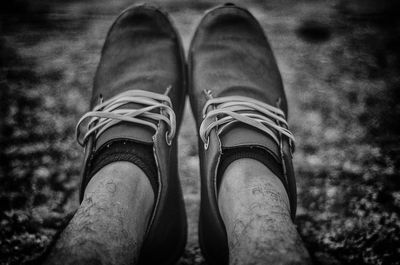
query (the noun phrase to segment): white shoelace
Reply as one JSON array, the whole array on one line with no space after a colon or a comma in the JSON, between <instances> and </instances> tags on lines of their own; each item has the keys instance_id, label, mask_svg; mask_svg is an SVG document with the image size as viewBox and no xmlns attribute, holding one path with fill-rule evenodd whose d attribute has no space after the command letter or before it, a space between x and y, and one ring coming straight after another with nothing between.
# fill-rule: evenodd
<instances>
[{"instance_id":1,"label":"white shoelace","mask_svg":"<svg viewBox=\"0 0 400 265\"><path fill-rule=\"evenodd\" d=\"M212 98L208 100L203 109L203 121L200 126L199 133L206 150L208 147L210 131L217 127L217 134L220 135L227 127L233 123L240 122L244 123L262 131L267 134L280 146L280 138L282 135L287 137L293 147L295 140L293 134L287 129L288 127L284 112L280 109L255 99L241 96L229 96L225 97ZM207 111L211 105L212 109L213 110Z\"/></svg>"},{"instance_id":2,"label":"white shoelace","mask_svg":"<svg viewBox=\"0 0 400 265\"><path fill-rule=\"evenodd\" d=\"M168 87L166 92L164 95L147 91L139 90L130 90L119 94L112 98L105 101L98 105L91 111L82 116L76 127L76 137L79 144L83 147L91 135L94 135L96 140L105 130L118 123L123 122L128 122L149 127L156 131L158 122L163 120L167 125L168 129L166 135L167 144L170 144L176 133L176 120L171 101L167 95L171 87ZM137 109L117 109L120 107L130 103L134 103L144 105L144 107ZM88 119L89 119L86 128L82 128ZM158 113L152 112L158 108Z\"/></svg>"}]
</instances>

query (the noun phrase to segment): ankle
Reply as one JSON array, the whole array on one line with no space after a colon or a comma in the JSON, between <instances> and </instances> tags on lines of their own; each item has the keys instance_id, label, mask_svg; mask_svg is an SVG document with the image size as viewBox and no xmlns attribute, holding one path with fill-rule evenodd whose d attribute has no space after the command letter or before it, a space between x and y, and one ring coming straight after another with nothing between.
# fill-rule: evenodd
<instances>
[{"instance_id":1,"label":"ankle","mask_svg":"<svg viewBox=\"0 0 400 265\"><path fill-rule=\"evenodd\" d=\"M251 201L262 202L267 200L276 205L279 205L286 208L289 213L289 201L287 193L280 179L267 167L262 163L253 159L245 158L233 161L226 169L223 174L219 192L218 201L220 206L227 205L234 206L231 204L248 203Z\"/></svg>"},{"instance_id":2,"label":"ankle","mask_svg":"<svg viewBox=\"0 0 400 265\"><path fill-rule=\"evenodd\" d=\"M142 190L147 191L146 194L154 194L150 182L143 171L136 165L130 162L121 161L117 161L109 164L98 170L96 174L92 177L87 186L85 190L85 195L91 192L99 186L105 183L108 184L107 191L113 192L112 186L111 188L109 183L113 183L123 189L126 187L134 187L139 188Z\"/></svg>"},{"instance_id":3,"label":"ankle","mask_svg":"<svg viewBox=\"0 0 400 265\"><path fill-rule=\"evenodd\" d=\"M226 229L230 256L230 264L279 264L308 264L308 255L303 245L290 216L289 200L285 189L280 179L271 172L265 165L253 159L241 159L233 162L227 168L223 176L218 199L220 212Z\"/></svg>"},{"instance_id":4,"label":"ankle","mask_svg":"<svg viewBox=\"0 0 400 265\"><path fill-rule=\"evenodd\" d=\"M142 211L143 215L149 217L154 204L155 196L151 184L143 171L137 166L129 162L120 162L112 162L101 169L95 174L86 187L82 203L86 203L89 199L90 203L97 204L111 205L118 202L118 207L124 208L127 207L136 207L138 211Z\"/></svg>"},{"instance_id":5,"label":"ankle","mask_svg":"<svg viewBox=\"0 0 400 265\"><path fill-rule=\"evenodd\" d=\"M100 169L87 185L82 203L66 229L62 233L59 239L52 250L46 264L83 264L127 264L139 256L139 247L143 242L150 215L153 208L154 196L152 188L146 175L134 164L127 162L114 162Z\"/></svg>"},{"instance_id":6,"label":"ankle","mask_svg":"<svg viewBox=\"0 0 400 265\"><path fill-rule=\"evenodd\" d=\"M109 164L117 162L128 162L134 164L142 171L143 171L150 183L154 193L157 193L158 188L157 167L154 156L152 146L147 144L137 143L133 141L125 140L119 140L103 146L96 152L91 160L89 170L87 176L89 180L100 170L107 166ZM127 164L120 164L115 168L121 170L125 174L120 174L118 175L129 176L133 172L138 171Z\"/></svg>"}]
</instances>

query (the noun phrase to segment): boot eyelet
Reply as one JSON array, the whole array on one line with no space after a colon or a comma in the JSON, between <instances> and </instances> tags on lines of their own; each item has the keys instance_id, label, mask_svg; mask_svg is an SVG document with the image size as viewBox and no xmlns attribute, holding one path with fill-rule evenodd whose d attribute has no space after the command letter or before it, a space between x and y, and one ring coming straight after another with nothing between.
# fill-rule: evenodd
<instances>
[{"instance_id":1,"label":"boot eyelet","mask_svg":"<svg viewBox=\"0 0 400 265\"><path fill-rule=\"evenodd\" d=\"M171 146L172 144L172 138L169 137L169 133L168 130L165 134L166 142L168 146Z\"/></svg>"},{"instance_id":2,"label":"boot eyelet","mask_svg":"<svg viewBox=\"0 0 400 265\"><path fill-rule=\"evenodd\" d=\"M207 150L208 150L210 138L208 135L207 140L204 144L204 149Z\"/></svg>"}]
</instances>

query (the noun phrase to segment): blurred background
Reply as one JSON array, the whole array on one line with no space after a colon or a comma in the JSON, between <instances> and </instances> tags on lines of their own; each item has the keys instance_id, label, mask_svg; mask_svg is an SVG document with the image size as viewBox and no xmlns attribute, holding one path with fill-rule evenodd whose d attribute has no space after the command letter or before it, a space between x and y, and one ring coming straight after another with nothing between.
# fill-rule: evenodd
<instances>
[{"instance_id":1,"label":"blurred background","mask_svg":"<svg viewBox=\"0 0 400 265\"><path fill-rule=\"evenodd\" d=\"M243 0L236 3L249 9L259 20L268 36L278 61L289 102L289 122L297 140L297 148L294 159L297 175L299 199L296 225L313 259L316 264L400 264L400 125L400 10L396 0ZM74 140L74 127L79 117L87 110L94 74L102 45L108 29L118 13L136 1L112 0L7 0L0 3L0 264L24 264L40 256L57 233L61 231L78 206L79 173L83 151ZM187 104L179 139L180 172L189 219L189 238L185 253L179 264L206 264L200 252L197 241L197 225L199 198L199 164L196 134L193 117ZM204 11L223 1L162 0L153 2L169 11L182 37L186 51L194 30Z\"/></svg>"}]
</instances>

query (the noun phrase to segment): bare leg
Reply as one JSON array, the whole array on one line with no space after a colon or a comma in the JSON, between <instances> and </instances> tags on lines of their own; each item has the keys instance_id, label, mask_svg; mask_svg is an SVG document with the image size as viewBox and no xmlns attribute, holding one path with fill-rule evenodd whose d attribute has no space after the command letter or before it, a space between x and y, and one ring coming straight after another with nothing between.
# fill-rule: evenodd
<instances>
[{"instance_id":1,"label":"bare leg","mask_svg":"<svg viewBox=\"0 0 400 265\"><path fill-rule=\"evenodd\" d=\"M71 264L75 265L84 264L136 264L154 201L154 195L149 181L145 174L136 165L126 162L115 162L104 167L93 177L86 188L83 201L74 217L64 231L44 264Z\"/></svg>"},{"instance_id":2,"label":"bare leg","mask_svg":"<svg viewBox=\"0 0 400 265\"><path fill-rule=\"evenodd\" d=\"M221 215L227 230L230 256L230 264L310 264L309 256L302 242L290 217L288 197L282 183L268 168L258 161L250 159L239 159L230 164L224 173L218 199Z\"/></svg>"}]
</instances>

